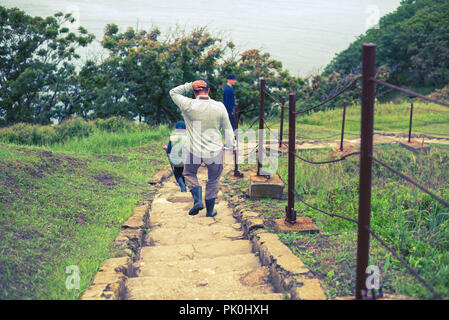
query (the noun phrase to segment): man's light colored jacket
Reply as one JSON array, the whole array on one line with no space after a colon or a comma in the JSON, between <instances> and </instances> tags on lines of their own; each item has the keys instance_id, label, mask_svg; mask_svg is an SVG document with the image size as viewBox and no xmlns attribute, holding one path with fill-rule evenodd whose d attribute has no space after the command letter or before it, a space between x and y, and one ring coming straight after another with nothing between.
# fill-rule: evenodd
<instances>
[{"instance_id":1,"label":"man's light colored jacket","mask_svg":"<svg viewBox=\"0 0 449 320\"><path fill-rule=\"evenodd\" d=\"M225 144L224 148L228 150L233 150L235 146L234 132L230 123L227 111L223 103L214 100L207 96L198 96L195 100L186 96L193 92L192 83L186 83L170 90L170 95L175 104L180 108L186 125L187 133L187 151L192 153L197 157L208 158L212 158L218 155L223 149L222 136L219 129L223 130L225 137Z\"/></svg>"}]
</instances>

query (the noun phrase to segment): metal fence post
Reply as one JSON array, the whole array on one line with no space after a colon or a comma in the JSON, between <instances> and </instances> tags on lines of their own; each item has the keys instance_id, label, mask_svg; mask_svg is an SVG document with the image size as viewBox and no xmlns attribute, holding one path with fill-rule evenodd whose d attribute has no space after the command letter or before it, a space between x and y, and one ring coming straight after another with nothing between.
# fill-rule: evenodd
<instances>
[{"instance_id":1,"label":"metal fence post","mask_svg":"<svg viewBox=\"0 0 449 320\"><path fill-rule=\"evenodd\" d=\"M343 108L343 112L342 127L341 138L340 151L343 151L344 135L345 124L346 110L346 103L345 101Z\"/></svg>"},{"instance_id":2,"label":"metal fence post","mask_svg":"<svg viewBox=\"0 0 449 320\"><path fill-rule=\"evenodd\" d=\"M411 102L410 115L409 130L408 143L412 142L411 141L412 126L413 116L413 106L414 108L413 102Z\"/></svg>"},{"instance_id":3,"label":"metal fence post","mask_svg":"<svg viewBox=\"0 0 449 320\"><path fill-rule=\"evenodd\" d=\"M238 136L239 132L238 128L239 124L239 110L238 105L239 104L235 103L235 116L234 120L235 124L235 131L236 148L234 154L235 165L234 174L235 177L239 177L239 178L243 177L243 174L239 172L238 167L238 147L239 149L238 140Z\"/></svg>"},{"instance_id":4,"label":"metal fence post","mask_svg":"<svg viewBox=\"0 0 449 320\"><path fill-rule=\"evenodd\" d=\"M367 295L366 280L366 271L369 261L369 256L370 234L368 230L370 223L371 197L372 169L373 133L375 90L375 83L373 80L375 76L376 50L376 44L366 42L363 46L362 77L362 103L361 126L360 170L359 196L358 231L357 256L356 284L355 299L362 299Z\"/></svg>"},{"instance_id":5,"label":"metal fence post","mask_svg":"<svg viewBox=\"0 0 449 320\"><path fill-rule=\"evenodd\" d=\"M285 101L284 97L281 97L281 114L280 131L279 144L279 148L283 147L282 146L283 135L283 131L284 113L284 107Z\"/></svg>"},{"instance_id":6,"label":"metal fence post","mask_svg":"<svg viewBox=\"0 0 449 320\"><path fill-rule=\"evenodd\" d=\"M258 163L257 176L261 175L262 162L262 158L265 152L263 135L264 123L264 115L265 89L266 79L261 77L260 82L260 100L259 121L259 128L258 149Z\"/></svg>"},{"instance_id":7,"label":"metal fence post","mask_svg":"<svg viewBox=\"0 0 449 320\"><path fill-rule=\"evenodd\" d=\"M297 223L296 222L296 212L294 208L295 204L295 145L296 135L295 124L296 98L296 94L290 92L289 99L289 139L288 168L288 203L286 209L286 222L293 224Z\"/></svg>"}]
</instances>

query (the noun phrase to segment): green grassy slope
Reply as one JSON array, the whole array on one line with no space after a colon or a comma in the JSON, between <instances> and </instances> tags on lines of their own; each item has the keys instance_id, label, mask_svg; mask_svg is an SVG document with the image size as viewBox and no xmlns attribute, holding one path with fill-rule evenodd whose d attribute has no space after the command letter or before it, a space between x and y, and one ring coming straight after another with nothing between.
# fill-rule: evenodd
<instances>
[{"instance_id":1,"label":"green grassy slope","mask_svg":"<svg viewBox=\"0 0 449 320\"><path fill-rule=\"evenodd\" d=\"M153 190L147 183L150 177L159 169L167 165L162 146L167 143L168 127L162 127L134 132L116 132L96 131L88 137L69 139L62 143L41 147L16 145L0 143L0 299L77 299L90 284L94 275L103 262L117 253L111 244L119 232L121 224L132 214L132 209L142 200L151 198ZM80 271L80 289L66 290L66 267L76 265Z\"/></svg>"},{"instance_id":2,"label":"green grassy slope","mask_svg":"<svg viewBox=\"0 0 449 320\"><path fill-rule=\"evenodd\" d=\"M321 139L325 138L334 139L339 139L341 131L343 108L336 108L332 110L319 111L296 117L296 127L297 139L308 138L312 138ZM429 104L415 101L414 105L412 133L446 137L449 137L449 108L433 104ZM410 116L410 103L401 102L403 103L395 103L375 104L374 130L378 131L391 132L408 133ZM360 136L360 122L361 108L359 104L347 106L345 130L345 137L350 138ZM271 129L280 129L280 117L275 118L273 117L267 120ZM288 113L284 117L284 136L287 140L288 132ZM242 125L241 128L244 129L249 125ZM252 127L257 128L257 124Z\"/></svg>"}]
</instances>

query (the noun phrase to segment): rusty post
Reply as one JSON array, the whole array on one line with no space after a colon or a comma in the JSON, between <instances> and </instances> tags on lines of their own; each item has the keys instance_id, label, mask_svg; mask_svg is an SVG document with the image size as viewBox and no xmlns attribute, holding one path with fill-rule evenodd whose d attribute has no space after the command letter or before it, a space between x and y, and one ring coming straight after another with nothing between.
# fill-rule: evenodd
<instances>
[{"instance_id":1,"label":"rusty post","mask_svg":"<svg viewBox=\"0 0 449 320\"><path fill-rule=\"evenodd\" d=\"M341 138L340 151L343 152L344 135L345 124L346 110L346 103L345 101L343 108L343 114L342 125Z\"/></svg>"},{"instance_id":2,"label":"rusty post","mask_svg":"<svg viewBox=\"0 0 449 320\"><path fill-rule=\"evenodd\" d=\"M238 136L239 116L239 110L238 105L239 104L235 103L235 119L234 117L235 123L235 130L236 148L234 154L235 163L234 176L235 177L239 177L239 178L243 177L243 174L239 172L238 167L238 147L239 149L238 140Z\"/></svg>"},{"instance_id":3,"label":"rusty post","mask_svg":"<svg viewBox=\"0 0 449 320\"><path fill-rule=\"evenodd\" d=\"M280 131L279 144L279 148L283 147L282 146L283 135L283 131L284 113L284 107L285 101L284 97L281 97L281 114Z\"/></svg>"},{"instance_id":4,"label":"rusty post","mask_svg":"<svg viewBox=\"0 0 449 320\"><path fill-rule=\"evenodd\" d=\"M258 163L257 176L261 176L262 160L262 158L265 152L263 135L264 123L264 115L265 89L266 79L261 77L260 82L260 103L259 118L258 149Z\"/></svg>"},{"instance_id":5,"label":"rusty post","mask_svg":"<svg viewBox=\"0 0 449 320\"><path fill-rule=\"evenodd\" d=\"M375 92L375 83L373 80L375 76L376 50L376 44L366 42L363 46L362 77L362 103L361 126L360 170L359 194L358 232L357 253L356 287L355 294L355 298L359 300L367 296L366 279L366 272L369 261L369 256L370 234L368 230L370 225L371 195L372 171L373 133Z\"/></svg>"},{"instance_id":6,"label":"rusty post","mask_svg":"<svg viewBox=\"0 0 449 320\"><path fill-rule=\"evenodd\" d=\"M288 148L289 146L288 161L288 203L286 209L286 217L285 221L292 224L296 223L295 199L295 145L296 135L295 124L296 98L296 94L290 92L289 97L289 141Z\"/></svg>"},{"instance_id":7,"label":"rusty post","mask_svg":"<svg viewBox=\"0 0 449 320\"><path fill-rule=\"evenodd\" d=\"M413 102L411 102L410 115L409 130L408 143L412 142L411 141L412 126L413 116L413 106L414 108Z\"/></svg>"}]
</instances>

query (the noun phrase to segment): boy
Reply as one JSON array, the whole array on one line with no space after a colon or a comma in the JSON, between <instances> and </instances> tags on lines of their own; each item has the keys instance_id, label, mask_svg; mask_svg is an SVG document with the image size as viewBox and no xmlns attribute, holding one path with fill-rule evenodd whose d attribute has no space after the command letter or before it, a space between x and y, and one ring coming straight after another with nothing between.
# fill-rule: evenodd
<instances>
[{"instance_id":1,"label":"boy","mask_svg":"<svg viewBox=\"0 0 449 320\"><path fill-rule=\"evenodd\" d=\"M175 130L171 136L168 145L163 147L169 157L170 164L172 165L174 176L181 189L181 192L187 192L186 188L185 181L183 174L184 164L186 156L186 127L184 121L178 121L175 126Z\"/></svg>"}]
</instances>

